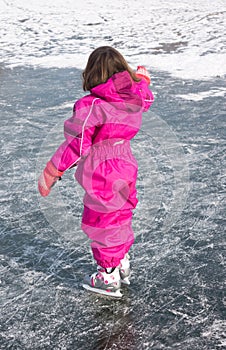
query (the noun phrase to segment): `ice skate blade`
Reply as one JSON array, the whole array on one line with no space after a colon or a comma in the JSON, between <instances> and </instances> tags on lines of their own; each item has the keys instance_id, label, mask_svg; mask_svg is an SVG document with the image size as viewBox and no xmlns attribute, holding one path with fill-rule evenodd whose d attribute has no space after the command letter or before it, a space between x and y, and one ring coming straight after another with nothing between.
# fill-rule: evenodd
<instances>
[{"instance_id":1,"label":"ice skate blade","mask_svg":"<svg viewBox=\"0 0 226 350\"><path fill-rule=\"evenodd\" d=\"M125 285L130 285L130 282L129 277L125 277L127 278L121 279L121 283Z\"/></svg>"},{"instance_id":2,"label":"ice skate blade","mask_svg":"<svg viewBox=\"0 0 226 350\"><path fill-rule=\"evenodd\" d=\"M94 293L103 295L116 298L121 298L123 296L121 292L120 291L120 290L115 291L117 292L112 292L108 291L110 292L100 289L91 287L91 286L86 284L82 284L83 288L91 292L95 292Z\"/></svg>"}]
</instances>

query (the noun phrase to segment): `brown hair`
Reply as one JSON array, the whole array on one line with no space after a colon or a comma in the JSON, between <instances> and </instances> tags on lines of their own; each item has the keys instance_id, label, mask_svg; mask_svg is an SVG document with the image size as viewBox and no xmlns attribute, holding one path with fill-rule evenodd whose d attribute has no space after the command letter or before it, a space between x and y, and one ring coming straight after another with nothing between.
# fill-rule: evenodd
<instances>
[{"instance_id":1,"label":"brown hair","mask_svg":"<svg viewBox=\"0 0 226 350\"><path fill-rule=\"evenodd\" d=\"M89 91L94 87L107 81L113 74L124 71L128 71L130 75L132 80L137 82L141 80L136 76L135 72L131 69L126 61L122 55L115 49L109 46L103 46L94 50L90 55L85 69L82 74L83 78L83 87L84 91Z\"/></svg>"}]
</instances>

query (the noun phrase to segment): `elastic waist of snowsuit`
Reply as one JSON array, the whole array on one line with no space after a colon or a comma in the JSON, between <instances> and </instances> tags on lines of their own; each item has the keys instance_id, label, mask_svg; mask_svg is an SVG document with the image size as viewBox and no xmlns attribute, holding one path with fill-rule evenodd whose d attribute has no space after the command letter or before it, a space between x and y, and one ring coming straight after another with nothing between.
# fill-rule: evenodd
<instances>
[{"instance_id":1,"label":"elastic waist of snowsuit","mask_svg":"<svg viewBox=\"0 0 226 350\"><path fill-rule=\"evenodd\" d=\"M129 140L121 139L107 139L94 144L93 145L91 151L92 156L100 158L119 157L123 155L126 155L131 154L130 142Z\"/></svg>"}]
</instances>

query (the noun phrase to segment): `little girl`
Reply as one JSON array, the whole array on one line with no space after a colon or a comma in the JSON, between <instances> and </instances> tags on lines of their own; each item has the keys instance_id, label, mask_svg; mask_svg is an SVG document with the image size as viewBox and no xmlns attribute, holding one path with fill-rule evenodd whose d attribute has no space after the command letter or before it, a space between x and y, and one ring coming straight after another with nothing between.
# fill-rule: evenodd
<instances>
[{"instance_id":1,"label":"little girl","mask_svg":"<svg viewBox=\"0 0 226 350\"><path fill-rule=\"evenodd\" d=\"M97 263L97 272L85 277L83 287L94 292L117 297L123 296L120 291L121 283L129 284L130 266L128 252L134 241L134 235L131 224L132 218L132 211L137 205L136 189L137 169L137 163L131 151L130 141L140 129L143 112L147 111L153 101L153 95L149 88L150 80L149 74L144 67L138 66L136 73L131 69L121 54L114 48L107 46L97 48L91 53L83 74L83 90L91 92L77 101L74 105L72 117L65 121L64 128L65 141L61 144L47 164L37 183L41 196L47 196L55 182L60 179L65 171L72 167L77 166L75 177L85 191L83 202L84 208L81 227L91 240L91 246L94 258Z\"/></svg>"}]
</instances>

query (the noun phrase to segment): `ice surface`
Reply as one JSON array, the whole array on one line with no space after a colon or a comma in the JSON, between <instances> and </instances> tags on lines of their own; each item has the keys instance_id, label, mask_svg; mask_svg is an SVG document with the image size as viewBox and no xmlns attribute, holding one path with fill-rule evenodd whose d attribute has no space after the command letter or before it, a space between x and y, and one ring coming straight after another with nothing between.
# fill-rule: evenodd
<instances>
[{"instance_id":1,"label":"ice surface","mask_svg":"<svg viewBox=\"0 0 226 350\"><path fill-rule=\"evenodd\" d=\"M131 285L123 290L123 300L114 301L88 294L80 287L84 274L95 269L90 253L88 243L80 228L82 205L82 193L73 180L73 171L69 171L46 199L39 197L37 191L37 177L49 156L62 139L63 120L70 115L74 100L82 95L79 79L81 72L74 69L23 68L1 70L1 79L1 191L0 300L1 306L0 349L65 349L69 350L134 349L210 350L224 348L225 344L225 132L225 117L222 111L224 97L214 94L199 101L181 99L177 97L216 89L220 91L225 86L221 78L210 82L180 80L159 72L153 75L153 87L156 99L151 112L145 114L141 131L133 142L133 149L139 164L138 192L140 201L135 213L133 223L137 238L131 253L133 272Z\"/></svg>"}]
</instances>

